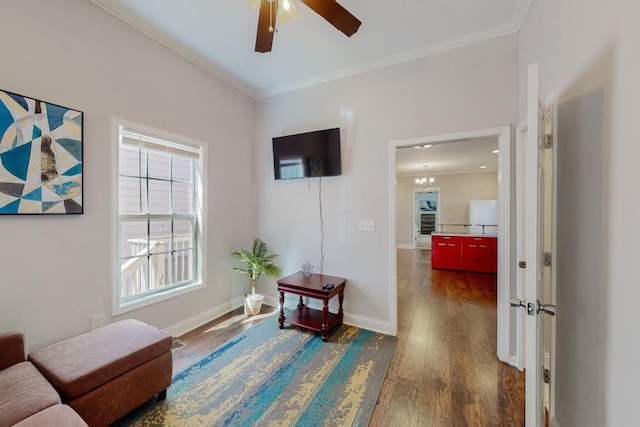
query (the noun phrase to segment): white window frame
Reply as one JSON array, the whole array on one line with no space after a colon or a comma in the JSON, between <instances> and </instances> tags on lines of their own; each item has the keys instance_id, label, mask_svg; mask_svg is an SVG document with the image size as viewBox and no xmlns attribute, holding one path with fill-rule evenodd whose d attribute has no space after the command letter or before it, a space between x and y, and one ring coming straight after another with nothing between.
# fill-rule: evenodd
<instances>
[{"instance_id":1,"label":"white window frame","mask_svg":"<svg viewBox=\"0 0 640 427\"><path fill-rule=\"evenodd\" d=\"M206 206L205 193L203 185L206 181L207 165L206 145L201 142L136 123L113 117L111 129L112 139L112 207L112 224L113 272L112 311L114 316L174 298L204 288L206 281L206 264L204 260L207 228L205 206ZM121 276L120 231L119 193L120 185L119 175L120 143L122 129L129 129L135 132L163 140L170 141L200 150L200 155L194 185L196 190L195 207L195 213L197 218L196 237L193 250L196 261L195 272L196 278L193 282L149 295L144 295L123 303L120 298Z\"/></svg>"}]
</instances>

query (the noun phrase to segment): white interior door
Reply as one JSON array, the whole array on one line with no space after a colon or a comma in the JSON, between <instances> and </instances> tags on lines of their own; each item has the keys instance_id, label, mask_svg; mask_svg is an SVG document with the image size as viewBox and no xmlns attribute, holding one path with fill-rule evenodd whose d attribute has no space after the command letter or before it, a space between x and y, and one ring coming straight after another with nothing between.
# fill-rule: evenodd
<instances>
[{"instance_id":1,"label":"white interior door","mask_svg":"<svg viewBox=\"0 0 640 427\"><path fill-rule=\"evenodd\" d=\"M545 148L544 152L545 170L545 191L544 247L544 301L551 304L555 314L556 288L556 222L557 190L557 157L555 153L555 145L557 141L557 106L556 93L554 92L550 98L546 99L544 111L544 128ZM543 316L544 339L543 343L544 351L544 370L550 374L545 374L544 397L545 408L549 411L549 419L552 426L555 419L555 347L556 329L555 316Z\"/></svg>"},{"instance_id":2,"label":"white interior door","mask_svg":"<svg viewBox=\"0 0 640 427\"><path fill-rule=\"evenodd\" d=\"M526 301L522 304L528 313L525 317L526 423L527 427L544 426L544 349L542 317L544 313L555 313L555 307L544 304L544 290L545 278L551 281L550 259L545 260L545 252L551 254L548 242L555 242L552 236L554 219L553 192L555 186L549 184L553 168L550 162L545 137L545 115L549 118L541 101L538 77L538 64L531 64L528 71L527 116L527 138L524 150L525 158L525 216L526 230L524 248L526 265L524 274L525 282L525 294Z\"/></svg>"}]
</instances>

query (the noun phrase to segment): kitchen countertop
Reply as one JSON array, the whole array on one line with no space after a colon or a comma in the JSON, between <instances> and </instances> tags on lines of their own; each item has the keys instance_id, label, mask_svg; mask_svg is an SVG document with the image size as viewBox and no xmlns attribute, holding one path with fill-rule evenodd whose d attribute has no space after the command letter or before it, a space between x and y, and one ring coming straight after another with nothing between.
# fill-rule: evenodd
<instances>
[{"instance_id":1,"label":"kitchen countertop","mask_svg":"<svg viewBox=\"0 0 640 427\"><path fill-rule=\"evenodd\" d=\"M478 233L472 233L452 232L432 232L431 236L445 236L468 237L483 237L496 238L498 237L496 233L484 233L486 234Z\"/></svg>"}]
</instances>

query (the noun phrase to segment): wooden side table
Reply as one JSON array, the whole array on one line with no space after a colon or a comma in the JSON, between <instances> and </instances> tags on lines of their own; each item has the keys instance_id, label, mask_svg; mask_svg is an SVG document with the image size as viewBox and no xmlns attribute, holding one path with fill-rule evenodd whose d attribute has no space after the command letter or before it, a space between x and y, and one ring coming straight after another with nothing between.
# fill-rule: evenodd
<instances>
[{"instance_id":1,"label":"wooden side table","mask_svg":"<svg viewBox=\"0 0 640 427\"><path fill-rule=\"evenodd\" d=\"M290 276L278 280L277 284L280 295L280 313L278 318L280 330L284 327L285 320L289 323L310 329L321 333L323 341L327 342L330 330L335 326L343 325L343 308L344 290L346 282L345 278L312 273L309 277L305 277L301 271ZM285 291L299 296L299 303L296 309L285 316L284 311ZM323 300L323 307L322 311L307 307L303 302L303 296ZM329 312L328 303L337 294L339 301L339 309L337 314ZM334 284L332 289L322 288L328 284Z\"/></svg>"}]
</instances>

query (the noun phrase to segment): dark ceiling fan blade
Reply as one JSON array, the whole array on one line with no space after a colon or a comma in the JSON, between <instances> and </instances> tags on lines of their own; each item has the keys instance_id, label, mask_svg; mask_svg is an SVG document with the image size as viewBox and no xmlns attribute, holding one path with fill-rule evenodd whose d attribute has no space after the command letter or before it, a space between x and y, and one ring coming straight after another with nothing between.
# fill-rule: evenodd
<instances>
[{"instance_id":1,"label":"dark ceiling fan blade","mask_svg":"<svg viewBox=\"0 0 640 427\"><path fill-rule=\"evenodd\" d=\"M300 0L305 4L325 19L335 27L349 37L356 33L362 22L334 0Z\"/></svg>"},{"instance_id":2,"label":"dark ceiling fan blade","mask_svg":"<svg viewBox=\"0 0 640 427\"><path fill-rule=\"evenodd\" d=\"M276 19L278 8L277 1L270 2L267 0L261 0L261 4L258 21L257 30L255 49L256 52L270 52L272 49L273 40L275 32L276 23Z\"/></svg>"}]
</instances>

